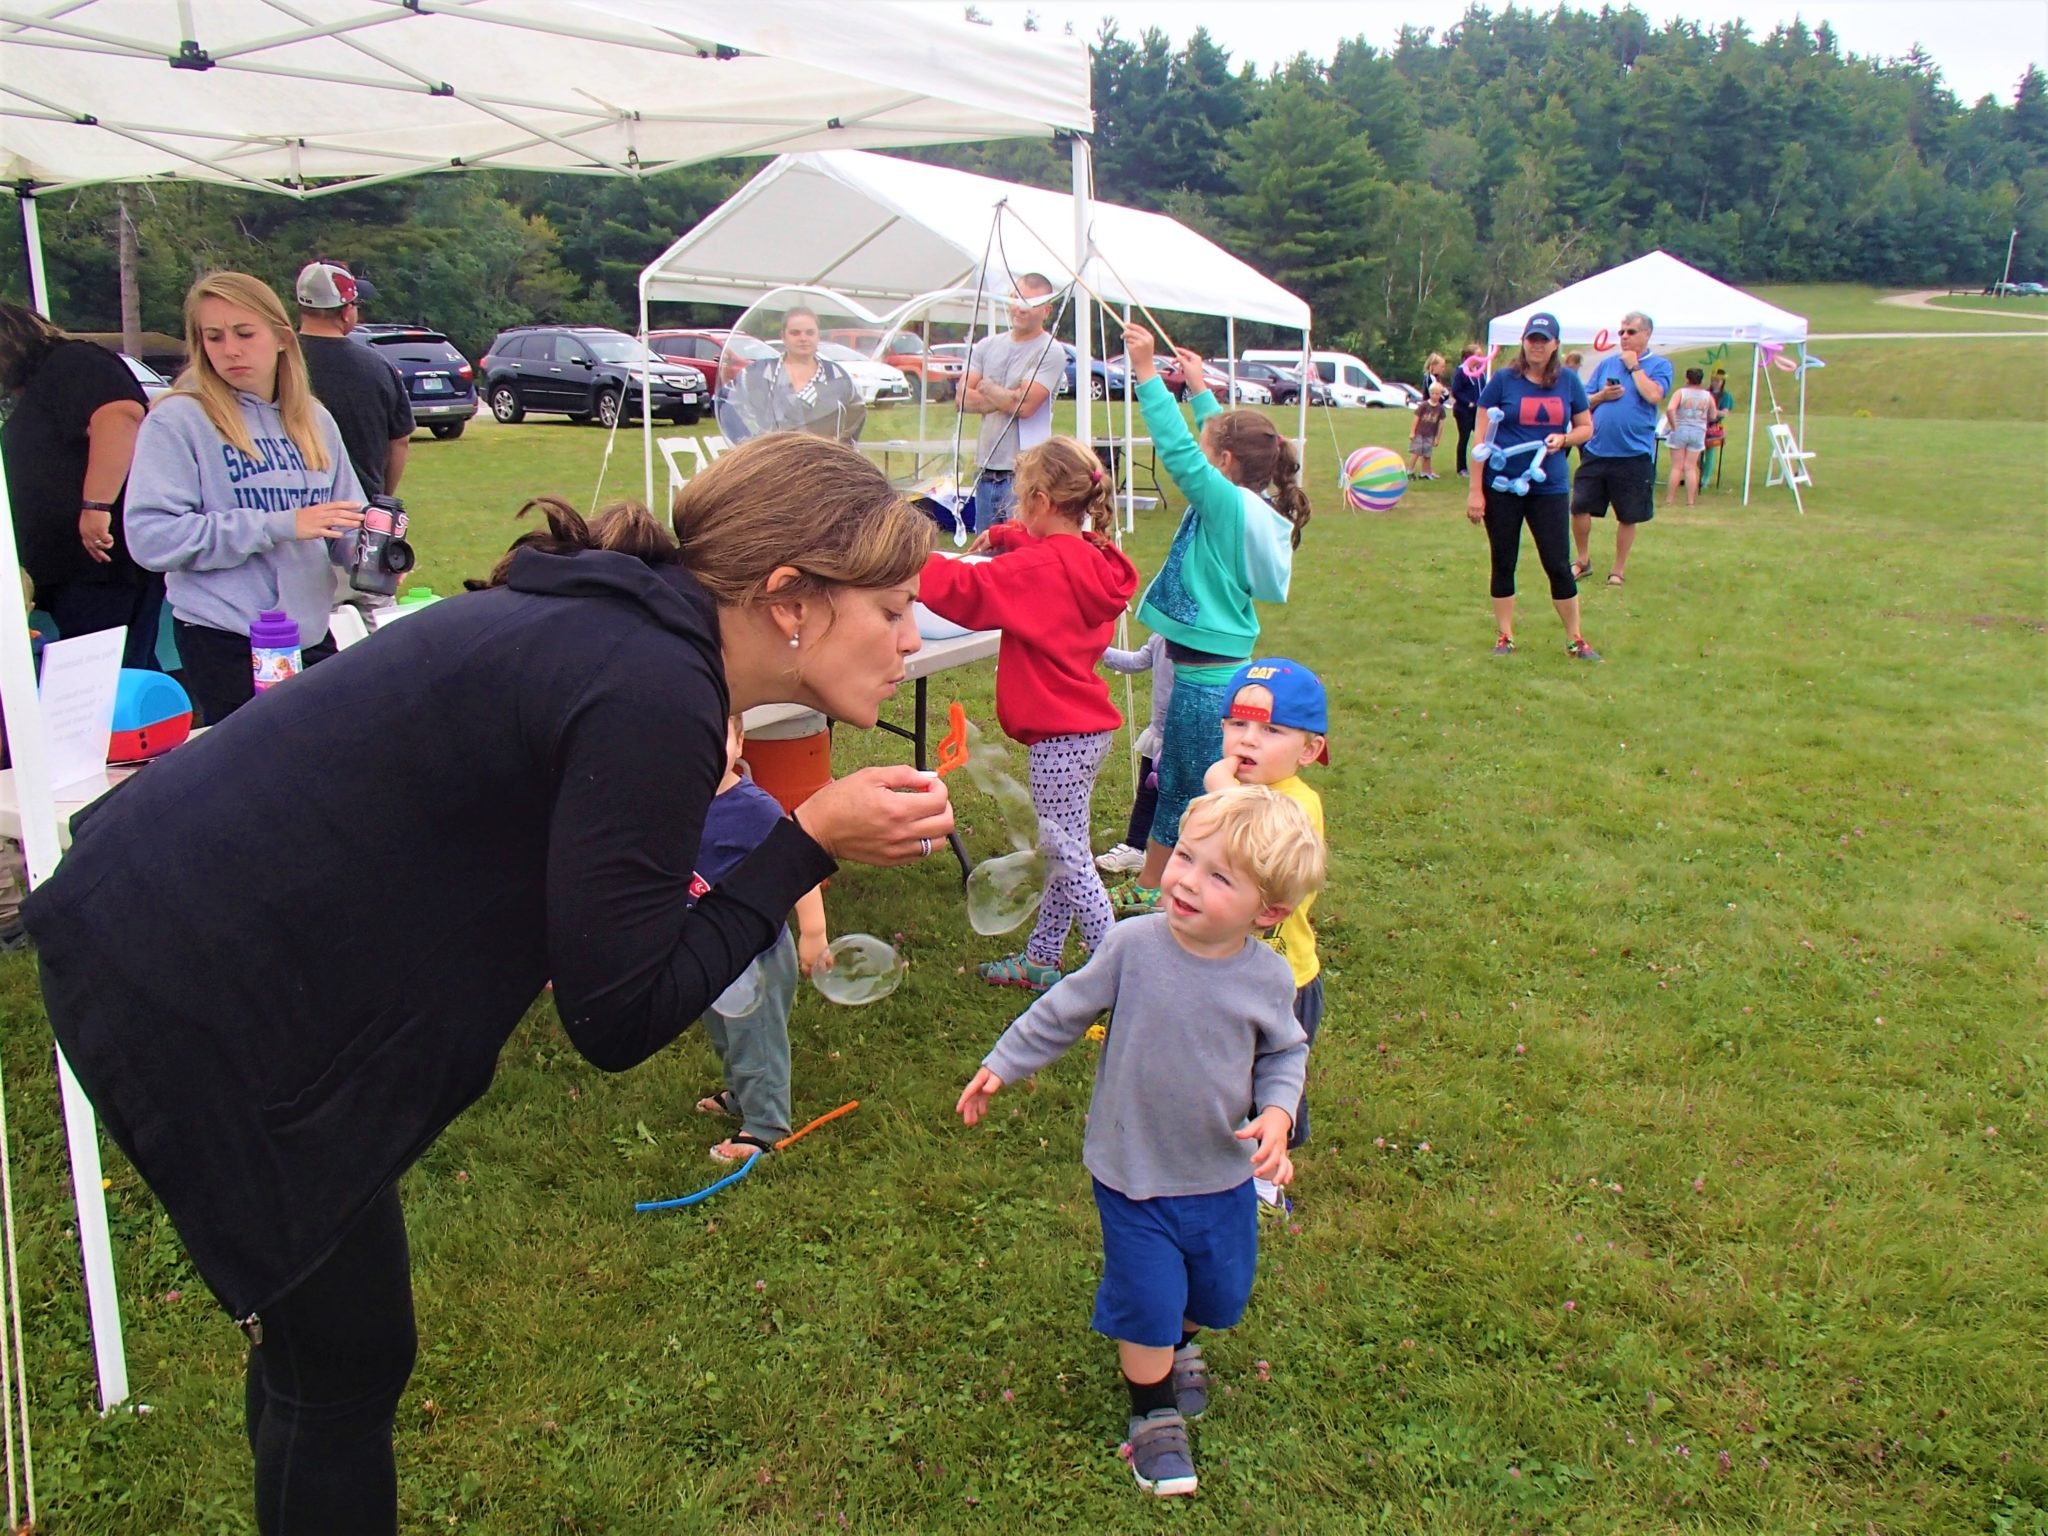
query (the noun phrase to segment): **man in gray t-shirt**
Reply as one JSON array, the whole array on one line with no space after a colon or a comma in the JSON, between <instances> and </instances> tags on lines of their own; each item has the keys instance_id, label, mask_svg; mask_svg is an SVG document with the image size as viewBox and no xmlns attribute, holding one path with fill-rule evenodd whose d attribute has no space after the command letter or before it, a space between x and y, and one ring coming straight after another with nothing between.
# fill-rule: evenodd
<instances>
[{"instance_id":1,"label":"man in gray t-shirt","mask_svg":"<svg viewBox=\"0 0 2048 1536\"><path fill-rule=\"evenodd\" d=\"M1013 471L1018 453L1050 438L1052 403L1064 378L1067 363L1065 351L1047 329L1053 285L1039 273L1020 276L1010 300L1011 328L1007 334L991 336L973 344L959 398L961 410L982 415L977 446L976 528L984 530L1010 518L1014 505Z\"/></svg>"}]
</instances>

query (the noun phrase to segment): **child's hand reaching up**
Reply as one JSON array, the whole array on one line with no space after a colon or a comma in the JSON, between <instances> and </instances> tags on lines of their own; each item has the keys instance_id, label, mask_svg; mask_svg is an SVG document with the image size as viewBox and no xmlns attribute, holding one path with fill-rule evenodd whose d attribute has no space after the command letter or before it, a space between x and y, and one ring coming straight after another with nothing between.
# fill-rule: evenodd
<instances>
[{"instance_id":1,"label":"child's hand reaching up","mask_svg":"<svg viewBox=\"0 0 2048 1536\"><path fill-rule=\"evenodd\" d=\"M1241 1140L1255 1140L1257 1145L1252 1155L1252 1173L1278 1185L1292 1178L1292 1168L1287 1149L1287 1142L1292 1129L1292 1118L1279 1106L1271 1106L1234 1134ZM1285 1171L1287 1179L1279 1177Z\"/></svg>"},{"instance_id":2,"label":"child's hand reaching up","mask_svg":"<svg viewBox=\"0 0 2048 1536\"><path fill-rule=\"evenodd\" d=\"M1227 755L1211 765L1204 775L1203 786L1205 792L1214 793L1231 787L1237 783L1238 760Z\"/></svg>"},{"instance_id":3,"label":"child's hand reaching up","mask_svg":"<svg viewBox=\"0 0 2048 1536\"><path fill-rule=\"evenodd\" d=\"M1003 1080L984 1066L976 1074L963 1091L956 1105L956 1109L966 1124L972 1126L984 1115L991 1099L1004 1085ZM1283 1151L1286 1133L1283 1129L1282 1135Z\"/></svg>"},{"instance_id":4,"label":"child's hand reaching up","mask_svg":"<svg viewBox=\"0 0 2048 1536\"><path fill-rule=\"evenodd\" d=\"M1126 328L1123 339L1134 380L1140 383L1156 375L1155 359L1156 341L1150 332L1141 326L1133 324Z\"/></svg>"}]
</instances>

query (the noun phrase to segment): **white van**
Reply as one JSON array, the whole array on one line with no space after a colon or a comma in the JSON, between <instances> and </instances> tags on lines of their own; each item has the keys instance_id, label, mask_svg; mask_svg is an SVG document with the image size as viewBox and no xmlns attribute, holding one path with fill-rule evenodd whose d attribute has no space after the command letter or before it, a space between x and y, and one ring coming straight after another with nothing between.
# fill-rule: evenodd
<instances>
[{"instance_id":1,"label":"white van","mask_svg":"<svg viewBox=\"0 0 2048 1536\"><path fill-rule=\"evenodd\" d=\"M1349 407L1409 408L1408 398L1399 389L1385 383L1361 360L1350 354L1317 350L1309 354L1313 368L1328 388L1333 405ZM1285 350L1246 350L1241 355L1244 361L1294 368L1300 367L1302 352Z\"/></svg>"}]
</instances>

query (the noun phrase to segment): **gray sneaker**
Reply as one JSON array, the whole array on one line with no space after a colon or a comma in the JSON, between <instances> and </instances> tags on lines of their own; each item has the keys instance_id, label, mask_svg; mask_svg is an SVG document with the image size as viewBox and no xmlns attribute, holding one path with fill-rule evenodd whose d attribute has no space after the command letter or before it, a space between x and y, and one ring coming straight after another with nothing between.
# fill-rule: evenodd
<instances>
[{"instance_id":1,"label":"gray sneaker","mask_svg":"<svg viewBox=\"0 0 2048 1536\"><path fill-rule=\"evenodd\" d=\"M1191 1342L1185 1346L1176 1349L1173 1356L1171 1379L1178 1410L1184 1420L1192 1421L1201 1417L1207 1407L1210 1380L1200 1343Z\"/></svg>"},{"instance_id":2,"label":"gray sneaker","mask_svg":"<svg viewBox=\"0 0 2048 1536\"><path fill-rule=\"evenodd\" d=\"M1184 1418L1178 1409L1156 1409L1146 1416L1129 1419L1130 1461L1134 1477L1141 1489L1160 1497L1193 1494L1198 1487Z\"/></svg>"}]
</instances>

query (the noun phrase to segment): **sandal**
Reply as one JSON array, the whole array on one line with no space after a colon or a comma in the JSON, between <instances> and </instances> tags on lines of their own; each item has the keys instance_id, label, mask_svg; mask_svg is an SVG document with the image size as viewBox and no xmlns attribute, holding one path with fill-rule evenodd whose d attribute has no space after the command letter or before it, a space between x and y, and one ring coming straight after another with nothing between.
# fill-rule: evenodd
<instances>
[{"instance_id":1,"label":"sandal","mask_svg":"<svg viewBox=\"0 0 2048 1536\"><path fill-rule=\"evenodd\" d=\"M1625 579L1620 573L1610 572L1605 583L1608 587L1622 587L1625 583Z\"/></svg>"},{"instance_id":2,"label":"sandal","mask_svg":"<svg viewBox=\"0 0 2048 1536\"><path fill-rule=\"evenodd\" d=\"M1571 573L1575 580L1582 579L1589 575L1593 565L1589 559L1581 561L1574 561L1571 566Z\"/></svg>"},{"instance_id":3,"label":"sandal","mask_svg":"<svg viewBox=\"0 0 2048 1536\"><path fill-rule=\"evenodd\" d=\"M1161 888L1144 887L1134 879L1110 889L1109 894L1113 910L1118 917L1152 914L1160 908Z\"/></svg>"},{"instance_id":4,"label":"sandal","mask_svg":"<svg viewBox=\"0 0 2048 1536\"><path fill-rule=\"evenodd\" d=\"M996 985L1018 986L1035 993L1043 993L1063 977L1059 966L1041 965L1030 961L1021 953L980 964L976 971L985 980Z\"/></svg>"},{"instance_id":5,"label":"sandal","mask_svg":"<svg viewBox=\"0 0 2048 1536\"><path fill-rule=\"evenodd\" d=\"M740 1131L708 1149L712 1161L724 1164L730 1164L773 1152L776 1145Z\"/></svg>"},{"instance_id":6,"label":"sandal","mask_svg":"<svg viewBox=\"0 0 2048 1536\"><path fill-rule=\"evenodd\" d=\"M742 1112L737 1100L729 1089L720 1089L714 1093L698 1100L695 1106L696 1111L701 1114L740 1118Z\"/></svg>"}]
</instances>

